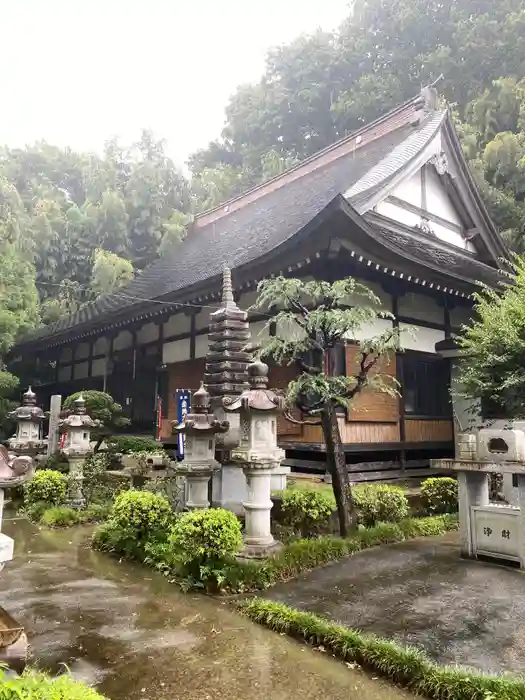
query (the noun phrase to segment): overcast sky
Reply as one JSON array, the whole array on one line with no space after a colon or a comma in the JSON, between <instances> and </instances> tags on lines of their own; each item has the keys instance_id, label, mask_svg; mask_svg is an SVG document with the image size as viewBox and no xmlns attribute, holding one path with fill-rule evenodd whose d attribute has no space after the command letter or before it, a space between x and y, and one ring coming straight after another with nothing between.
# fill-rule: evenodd
<instances>
[{"instance_id":1,"label":"overcast sky","mask_svg":"<svg viewBox=\"0 0 525 700\"><path fill-rule=\"evenodd\" d=\"M142 127L152 128L156 134L167 139L170 153L180 165L192 151L219 135L224 119L224 106L239 83L257 80L263 70L266 50L316 28L333 29L347 14L348 0L89 0L0 0L0 54L2 68L0 122L0 141L16 147L40 139L60 145L99 150L107 137L117 133L127 142L136 138Z\"/></svg>"}]
</instances>

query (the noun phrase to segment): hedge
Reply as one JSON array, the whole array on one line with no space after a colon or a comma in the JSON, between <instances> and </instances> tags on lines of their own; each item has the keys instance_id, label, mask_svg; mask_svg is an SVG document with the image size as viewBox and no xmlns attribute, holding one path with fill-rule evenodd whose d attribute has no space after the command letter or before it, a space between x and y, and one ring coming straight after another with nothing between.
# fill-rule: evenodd
<instances>
[{"instance_id":1,"label":"hedge","mask_svg":"<svg viewBox=\"0 0 525 700\"><path fill-rule=\"evenodd\" d=\"M470 671L457 667L441 667L429 659L425 653L413 647L403 647L393 642L370 636L319 617L311 613L295 610L281 603L256 598L241 602L238 606L241 612L252 620L281 633L285 633L315 646L322 646L335 656L347 662L353 662L378 673L422 696L435 700L523 700L525 696L525 680L506 676L493 676Z\"/></svg>"},{"instance_id":2,"label":"hedge","mask_svg":"<svg viewBox=\"0 0 525 700\"><path fill-rule=\"evenodd\" d=\"M364 528L344 539L333 536L299 540L287 544L277 553L263 561L240 561L235 559L225 560L221 568L220 590L229 593L242 593L265 589L277 583L291 579L303 572L378 545L399 542L416 537L441 535L448 531L457 529L457 516L444 515L417 519L409 519L396 523L381 523L372 528ZM160 571L184 587L203 588L202 581L190 585L183 571L178 567L173 555L173 549L168 542L168 538L160 539L158 531L149 541L139 542L135 532L110 520L97 528L93 534L92 546L97 549L138 560Z\"/></svg>"}]
</instances>

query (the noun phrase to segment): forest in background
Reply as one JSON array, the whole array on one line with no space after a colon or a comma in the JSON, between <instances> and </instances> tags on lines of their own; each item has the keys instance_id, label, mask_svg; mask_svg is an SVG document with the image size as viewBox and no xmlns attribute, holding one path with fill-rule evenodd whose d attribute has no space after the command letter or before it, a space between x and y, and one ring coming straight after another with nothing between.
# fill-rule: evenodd
<instances>
[{"instance_id":1,"label":"forest in background","mask_svg":"<svg viewBox=\"0 0 525 700\"><path fill-rule=\"evenodd\" d=\"M440 76L439 93L454 112L464 149L495 221L513 250L525 251L525 0L355 0L352 11L336 32L316 32L269 51L265 73L257 83L240 86L227 104L222 135L189 158L190 177L186 177L167 155L165 143L146 131L129 147L112 138L100 154L78 152L42 142L22 148L0 148L0 359L21 334L43 323L48 324L128 282L156 258L176 249L193 216L275 175L415 95ZM0 370L0 396L17 381Z\"/></svg>"}]
</instances>

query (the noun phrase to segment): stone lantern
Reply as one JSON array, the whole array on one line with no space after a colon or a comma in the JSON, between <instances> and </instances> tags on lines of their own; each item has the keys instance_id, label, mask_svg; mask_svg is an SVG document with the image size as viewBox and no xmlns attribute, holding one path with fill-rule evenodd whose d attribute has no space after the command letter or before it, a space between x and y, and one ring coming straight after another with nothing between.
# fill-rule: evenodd
<instances>
[{"instance_id":1,"label":"stone lantern","mask_svg":"<svg viewBox=\"0 0 525 700\"><path fill-rule=\"evenodd\" d=\"M17 456L8 452L4 446L0 446L0 572L3 568L5 563L13 558L13 540L2 532L2 521L4 502L4 489L18 486L30 478L31 478L34 472L34 463L32 458L28 456Z\"/></svg>"},{"instance_id":2,"label":"stone lantern","mask_svg":"<svg viewBox=\"0 0 525 700\"><path fill-rule=\"evenodd\" d=\"M22 404L8 415L17 423L16 433L8 442L9 448L16 454L34 456L40 452L44 451L46 447L46 442L43 438L43 423L45 415L41 408L36 405L36 396L30 387L23 395Z\"/></svg>"},{"instance_id":3,"label":"stone lantern","mask_svg":"<svg viewBox=\"0 0 525 700\"><path fill-rule=\"evenodd\" d=\"M91 444L91 429L99 426L101 421L96 421L87 416L84 397L80 395L74 402L73 413L59 421L59 430L67 436L62 450L69 460L69 487L68 502L71 507L81 508L85 506L85 500L82 489L83 475L83 467L86 457L92 453Z\"/></svg>"},{"instance_id":4,"label":"stone lantern","mask_svg":"<svg viewBox=\"0 0 525 700\"><path fill-rule=\"evenodd\" d=\"M187 484L186 509L204 509L209 507L208 490L210 479L214 471L220 468L220 464L215 460L215 449L216 435L227 431L229 427L228 421L219 421L210 412L211 397L201 381L201 387L192 397L192 412L187 414L181 424L173 423L173 432L185 434L185 445L184 460L176 466L176 473L186 477Z\"/></svg>"},{"instance_id":5,"label":"stone lantern","mask_svg":"<svg viewBox=\"0 0 525 700\"><path fill-rule=\"evenodd\" d=\"M264 557L280 545L271 535L271 480L273 471L284 457L284 451L277 447L277 417L284 409L284 399L268 388L268 365L257 360L248 366L249 388L235 399L226 398L223 403L225 410L238 412L240 416L240 426L239 445L231 452L231 459L243 469L247 483L247 499L243 504L245 512L245 531L243 556L251 558Z\"/></svg>"}]
</instances>

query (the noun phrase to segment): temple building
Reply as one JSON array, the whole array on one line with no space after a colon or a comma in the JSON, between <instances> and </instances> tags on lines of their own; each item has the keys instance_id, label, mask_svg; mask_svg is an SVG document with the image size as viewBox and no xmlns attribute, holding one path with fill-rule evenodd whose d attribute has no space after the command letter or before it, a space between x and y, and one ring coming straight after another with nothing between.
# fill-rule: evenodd
<instances>
[{"instance_id":1,"label":"temple building","mask_svg":"<svg viewBox=\"0 0 525 700\"><path fill-rule=\"evenodd\" d=\"M37 389L39 401L46 403L53 392L65 395L81 389L104 389L123 405L135 431L153 432L158 395L163 399L165 436L170 432L169 421L176 417L175 389L197 390L205 372L210 316L220 302L223 267L231 268L235 301L241 310L249 310L256 298L256 285L261 279L278 274L331 281L353 275L371 288L395 318L363 330L362 337L369 337L393 324L400 329L404 351L381 369L398 377L402 395L398 398L365 390L349 413L338 417L349 462L364 479L370 474L424 470L430 458L453 454L455 416L450 397L451 361L437 352L435 346L451 338L471 316L473 292L482 284L496 286L507 250L496 230L466 164L450 112L440 107L432 87L413 99L269 181L195 218L184 242L169 255L154 263L118 294L105 296L81 311L23 339L12 354L11 369ZM278 440L292 466L314 467L322 461L324 445L319 427L290 424L281 419ZM286 333L258 313L248 311L252 341L259 342L266 333ZM358 350L357 338L340 348L336 371L349 372ZM295 370L274 366L270 372L270 387L285 387Z\"/></svg>"}]
</instances>

